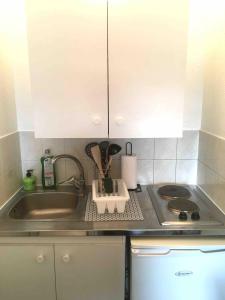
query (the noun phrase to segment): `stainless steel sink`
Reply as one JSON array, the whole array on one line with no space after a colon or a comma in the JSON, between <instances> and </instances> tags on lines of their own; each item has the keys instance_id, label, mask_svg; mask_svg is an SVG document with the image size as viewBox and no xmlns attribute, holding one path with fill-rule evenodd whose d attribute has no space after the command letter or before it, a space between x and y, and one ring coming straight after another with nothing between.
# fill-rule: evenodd
<instances>
[{"instance_id":1,"label":"stainless steel sink","mask_svg":"<svg viewBox=\"0 0 225 300\"><path fill-rule=\"evenodd\" d=\"M25 194L12 208L9 213L9 217L16 219L32 220L45 219L52 219L65 218L74 215L78 204L79 198L76 193L68 192L46 192L42 193L37 193Z\"/></svg>"}]
</instances>

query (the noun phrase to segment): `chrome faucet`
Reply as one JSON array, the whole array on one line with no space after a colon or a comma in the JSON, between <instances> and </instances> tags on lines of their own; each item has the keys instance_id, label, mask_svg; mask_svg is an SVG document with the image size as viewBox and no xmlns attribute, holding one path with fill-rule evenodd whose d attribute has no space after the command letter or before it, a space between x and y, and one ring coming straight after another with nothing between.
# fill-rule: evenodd
<instances>
[{"instance_id":1,"label":"chrome faucet","mask_svg":"<svg viewBox=\"0 0 225 300\"><path fill-rule=\"evenodd\" d=\"M58 183L59 184L67 183L72 184L74 185L77 190L78 188L79 194L80 196L84 196L85 190L85 182L84 173L84 169L80 161L74 156L67 154L60 154L62 155L57 155L52 158L52 162L53 166L54 167L57 161L64 158L73 160L78 168L80 173L80 177L78 180L74 175L63 181Z\"/></svg>"}]
</instances>

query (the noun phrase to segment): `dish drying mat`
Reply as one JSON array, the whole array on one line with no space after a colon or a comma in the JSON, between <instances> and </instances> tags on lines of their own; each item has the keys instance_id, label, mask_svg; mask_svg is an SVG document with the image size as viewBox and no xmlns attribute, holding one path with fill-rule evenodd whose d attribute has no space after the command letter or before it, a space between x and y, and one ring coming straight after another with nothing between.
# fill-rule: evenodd
<instances>
[{"instance_id":1,"label":"dish drying mat","mask_svg":"<svg viewBox=\"0 0 225 300\"><path fill-rule=\"evenodd\" d=\"M93 194L89 193L86 207L85 217L85 221L93 221L91 222L100 221L133 221L144 220L144 218L138 201L137 196L135 192L130 192L129 195L130 195L130 199L126 204L125 210L124 213L110 213L98 214L97 211L97 207L95 203L92 199L92 195Z\"/></svg>"}]
</instances>

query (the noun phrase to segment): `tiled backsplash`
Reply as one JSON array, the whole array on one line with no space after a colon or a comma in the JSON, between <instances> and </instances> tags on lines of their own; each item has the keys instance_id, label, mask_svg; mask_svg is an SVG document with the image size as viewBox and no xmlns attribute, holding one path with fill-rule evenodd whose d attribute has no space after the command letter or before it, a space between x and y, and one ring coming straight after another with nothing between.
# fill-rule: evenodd
<instances>
[{"instance_id":1,"label":"tiled backsplash","mask_svg":"<svg viewBox=\"0 0 225 300\"><path fill-rule=\"evenodd\" d=\"M147 184L163 182L171 182L195 184L198 183L218 205L225 211L225 140L203 132L193 131L185 131L183 138L177 139L133 139L129 140L121 139L117 139L111 140L111 142L120 144L122 148L121 154L125 154L125 143L130 140L133 144L133 149L138 158L138 181L142 184ZM25 171L30 168L34 169L39 183L41 183L41 167L40 158L43 154L45 149L50 148L54 155L65 153L74 155L80 159L84 165L87 182L90 184L95 175L95 170L93 162L87 157L84 151L85 145L94 140L86 139L35 139L33 132L23 132L19 133L15 133L0 139L0 206L19 188L22 182L22 174L25 175ZM72 175L74 172L73 162L66 160L57 161L57 168L58 180L62 180ZM120 177L120 156L117 156L112 165L112 177ZM198 167L198 179L197 176L197 165ZM21 159L22 161L22 172L21 169Z\"/></svg>"},{"instance_id":2,"label":"tiled backsplash","mask_svg":"<svg viewBox=\"0 0 225 300\"><path fill-rule=\"evenodd\" d=\"M174 182L195 184L197 179L198 140L199 136L198 131L185 131L183 138L179 139L174 138L168 139L133 139L129 140L123 139L112 139L111 142L120 144L122 148L121 153L113 160L112 169L112 176L120 178L120 155L125 154L125 145L127 141L133 142L133 151L137 154L138 160L138 182L142 184L148 184L162 182ZM54 155L65 153L74 155L79 158L84 166L87 182L90 184L95 175L94 163L87 157L84 151L85 145L91 141L95 141L99 142L101 140L95 139L35 139L33 132L20 132L21 155L23 175L28 168L33 168L38 179L38 183L40 183L41 177L41 169L40 158L43 154L45 149L50 148ZM57 161L57 168L58 180L62 180L72 175L74 172L73 162L66 160Z\"/></svg>"},{"instance_id":3,"label":"tiled backsplash","mask_svg":"<svg viewBox=\"0 0 225 300\"><path fill-rule=\"evenodd\" d=\"M225 211L225 139L220 138L201 131L199 139L199 152L198 175L198 183L215 202L221 209Z\"/></svg>"},{"instance_id":4,"label":"tiled backsplash","mask_svg":"<svg viewBox=\"0 0 225 300\"><path fill-rule=\"evenodd\" d=\"M0 206L20 187L22 175L21 168L20 148L19 143L19 133L15 133L0 139Z\"/></svg>"}]
</instances>

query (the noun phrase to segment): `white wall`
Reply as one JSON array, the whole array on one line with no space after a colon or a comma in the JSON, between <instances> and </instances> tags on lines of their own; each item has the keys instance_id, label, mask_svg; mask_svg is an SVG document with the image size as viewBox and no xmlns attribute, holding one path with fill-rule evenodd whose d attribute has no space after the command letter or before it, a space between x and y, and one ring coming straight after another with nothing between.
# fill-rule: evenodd
<instances>
[{"instance_id":1,"label":"white wall","mask_svg":"<svg viewBox=\"0 0 225 300\"><path fill-rule=\"evenodd\" d=\"M16 25L15 28L13 42L14 40L14 75L15 93L17 109L18 125L18 130L33 130L33 114L31 92L30 86L29 63L28 57L27 38L24 0L10 0L14 2L14 21Z\"/></svg>"},{"instance_id":2,"label":"white wall","mask_svg":"<svg viewBox=\"0 0 225 300\"><path fill-rule=\"evenodd\" d=\"M206 16L207 20L206 24L207 26L206 45L204 79L204 89L202 121L202 130L219 137L225 138L225 0L215 0L213 1L209 1L208 6L208 12L212 12Z\"/></svg>"},{"instance_id":3,"label":"white wall","mask_svg":"<svg viewBox=\"0 0 225 300\"><path fill-rule=\"evenodd\" d=\"M14 28L13 24L14 20L12 12L12 4L11 0L0 0L0 206L4 204L7 199L18 189L21 183L22 172L21 171L21 162L19 140L19 135L17 132L17 122L16 109L14 83L13 62L13 48Z\"/></svg>"},{"instance_id":4,"label":"white wall","mask_svg":"<svg viewBox=\"0 0 225 300\"><path fill-rule=\"evenodd\" d=\"M189 30L187 60L187 72L186 93L184 105L184 130L199 130L201 125L202 100L203 92L203 61L204 45L203 40L204 32L203 15L202 11L203 7L202 0L190 0L189 13Z\"/></svg>"},{"instance_id":5,"label":"white wall","mask_svg":"<svg viewBox=\"0 0 225 300\"><path fill-rule=\"evenodd\" d=\"M187 77L187 86L185 103L184 108L184 130L199 130L201 122L202 92L202 47L200 38L202 34L201 20L199 16L202 6L195 0L190 0L190 19L189 42L188 54ZM16 55L15 64L15 84L18 120L18 129L21 131L33 130L33 124L32 101L29 78L29 69L27 49L27 41L25 21L24 10L24 0L13 0L16 1L17 20L18 26L17 25L16 40L17 44L16 51L19 55Z\"/></svg>"},{"instance_id":6,"label":"white wall","mask_svg":"<svg viewBox=\"0 0 225 300\"><path fill-rule=\"evenodd\" d=\"M14 88L13 61L12 63L12 19L9 10L9 5L8 1L0 0L0 71L0 132L0 137L11 133L17 131L17 122L15 101Z\"/></svg>"},{"instance_id":7,"label":"white wall","mask_svg":"<svg viewBox=\"0 0 225 300\"><path fill-rule=\"evenodd\" d=\"M225 213L225 161L224 157L225 149L225 68L225 4L224 0L207 0L205 7L205 17L204 21L205 33L205 40L204 85L203 101L202 122L202 129L200 133L199 146L198 181L198 184L202 187L220 209Z\"/></svg>"}]
</instances>

